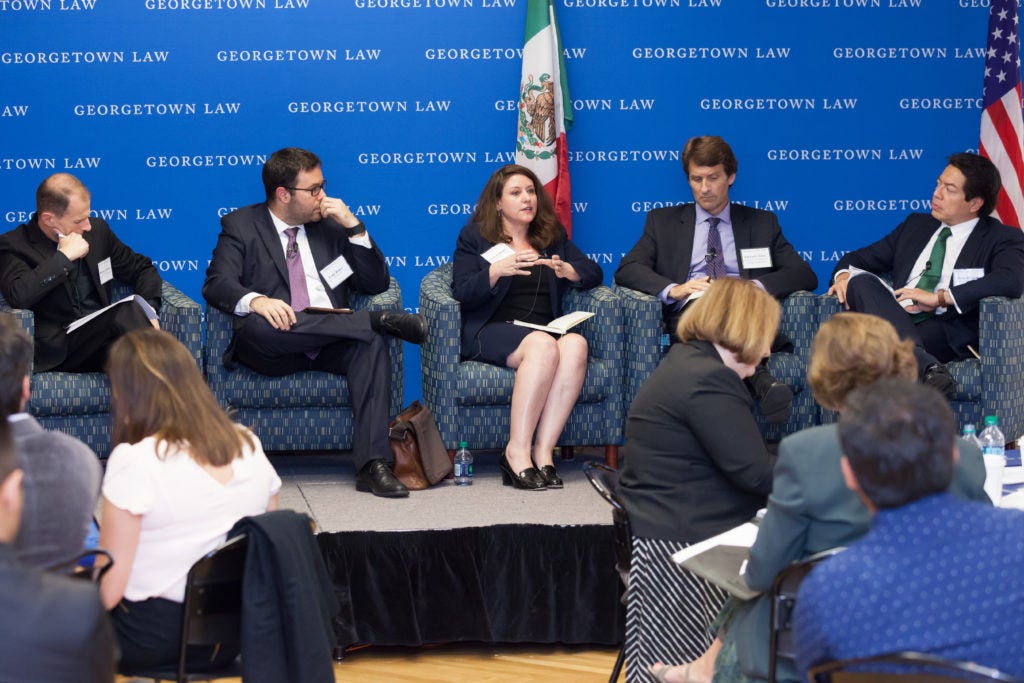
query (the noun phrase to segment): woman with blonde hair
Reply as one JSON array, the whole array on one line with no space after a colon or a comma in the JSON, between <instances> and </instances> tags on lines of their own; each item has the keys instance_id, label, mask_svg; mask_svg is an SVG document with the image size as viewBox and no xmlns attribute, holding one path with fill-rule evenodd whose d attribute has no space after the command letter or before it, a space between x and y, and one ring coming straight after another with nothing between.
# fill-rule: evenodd
<instances>
[{"instance_id":1,"label":"woman with blonde hair","mask_svg":"<svg viewBox=\"0 0 1024 683\"><path fill-rule=\"evenodd\" d=\"M752 548L744 576L750 589L768 591L777 573L796 560L827 549L846 546L868 530L869 514L855 494L846 487L840 468L841 451L835 423L809 428L782 440L765 518L760 523L757 540ZM917 369L912 342L900 339L891 323L872 315L842 312L821 325L813 341L807 382L820 406L843 413L846 398L853 390L884 378L917 379ZM674 667L657 664L649 669L656 679L667 683L734 682L768 679L769 599L764 595L746 602L730 600L716 621L717 636L711 647L695 662ZM979 449L960 440L960 456L951 490L963 499L988 501L983 489L985 472ZM775 672L777 681L804 681L790 662L780 661Z\"/></svg>"},{"instance_id":2,"label":"woman with blonde hair","mask_svg":"<svg viewBox=\"0 0 1024 683\"><path fill-rule=\"evenodd\" d=\"M217 403L188 350L170 335L153 328L126 333L111 346L106 366L111 385L114 450L109 457L102 488L103 500L99 545L109 550L115 562L103 579L100 590L105 607L110 610L122 652L121 667L154 667L176 663L180 644L182 608L186 578L192 564L225 540L227 533L238 519L277 508L281 481L264 454L258 439L250 431L231 422ZM232 660L237 653L201 653L202 661L213 666Z\"/></svg>"},{"instance_id":3,"label":"woman with blonde hair","mask_svg":"<svg viewBox=\"0 0 1024 683\"><path fill-rule=\"evenodd\" d=\"M708 630L726 598L725 592L674 565L670 554L751 519L771 491L774 458L769 452L752 414L753 400L743 381L768 354L779 323L780 307L777 301L751 281L736 279L715 280L702 298L687 307L676 330L679 339L639 391L629 411L625 439L625 461L620 480L620 495L628 512L634 535L626 629L627 681L647 680L646 664L674 653L677 662L695 658L712 642Z\"/></svg>"}]
</instances>

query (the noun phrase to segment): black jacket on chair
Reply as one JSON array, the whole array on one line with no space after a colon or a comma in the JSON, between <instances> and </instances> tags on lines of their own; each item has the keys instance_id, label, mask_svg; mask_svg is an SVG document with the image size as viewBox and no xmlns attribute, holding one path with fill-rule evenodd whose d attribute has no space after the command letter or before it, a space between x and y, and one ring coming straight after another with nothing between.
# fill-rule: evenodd
<instances>
[{"instance_id":1,"label":"black jacket on chair","mask_svg":"<svg viewBox=\"0 0 1024 683\"><path fill-rule=\"evenodd\" d=\"M279 510L239 520L227 536L247 533L249 543L243 587L242 666L245 683L334 683L332 652L336 641L331 620L338 611L338 603L307 516L288 510Z\"/></svg>"}]
</instances>

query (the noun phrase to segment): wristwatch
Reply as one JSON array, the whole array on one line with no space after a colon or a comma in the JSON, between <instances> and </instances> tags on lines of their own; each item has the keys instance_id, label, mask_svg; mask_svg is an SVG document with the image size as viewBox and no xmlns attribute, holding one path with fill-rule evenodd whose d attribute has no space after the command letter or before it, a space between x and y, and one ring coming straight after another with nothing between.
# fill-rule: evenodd
<instances>
[{"instance_id":1,"label":"wristwatch","mask_svg":"<svg viewBox=\"0 0 1024 683\"><path fill-rule=\"evenodd\" d=\"M939 307L948 307L952 303L946 301L947 289L938 289L937 292L938 303Z\"/></svg>"},{"instance_id":2,"label":"wristwatch","mask_svg":"<svg viewBox=\"0 0 1024 683\"><path fill-rule=\"evenodd\" d=\"M365 225L360 221L356 226L351 228L347 227L344 228L346 236L349 238L356 237L365 233L366 231Z\"/></svg>"}]
</instances>

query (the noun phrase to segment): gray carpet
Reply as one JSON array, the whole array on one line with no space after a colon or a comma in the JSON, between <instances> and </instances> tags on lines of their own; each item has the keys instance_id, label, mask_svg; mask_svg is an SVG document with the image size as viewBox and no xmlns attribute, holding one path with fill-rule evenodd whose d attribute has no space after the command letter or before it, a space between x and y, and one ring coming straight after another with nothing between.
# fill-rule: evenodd
<instances>
[{"instance_id":1,"label":"gray carpet","mask_svg":"<svg viewBox=\"0 0 1024 683\"><path fill-rule=\"evenodd\" d=\"M596 450L585 450L572 461L556 461L559 473L565 481L565 487L559 490L525 491L502 485L500 471L497 465L498 453L475 453L473 486L457 487L448 479L424 491L414 491L405 499L386 499L355 491L353 466L350 455L271 455L271 460L282 479L281 506L309 514L321 532L356 531L396 531L476 527L503 524L578 525L611 524L611 508L590 485L582 471L583 463L593 459L603 460Z\"/></svg>"}]
</instances>

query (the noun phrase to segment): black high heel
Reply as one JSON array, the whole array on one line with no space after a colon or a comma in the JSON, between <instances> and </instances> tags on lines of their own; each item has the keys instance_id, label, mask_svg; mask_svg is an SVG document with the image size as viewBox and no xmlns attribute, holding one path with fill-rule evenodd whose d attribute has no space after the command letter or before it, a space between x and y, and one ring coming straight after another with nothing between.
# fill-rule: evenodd
<instances>
[{"instance_id":1,"label":"black high heel","mask_svg":"<svg viewBox=\"0 0 1024 683\"><path fill-rule=\"evenodd\" d=\"M538 470L534 467L527 468L518 474L514 473L504 453L499 460L499 464L502 474L502 481L503 485L526 490L543 490L547 488L544 478Z\"/></svg>"},{"instance_id":2,"label":"black high heel","mask_svg":"<svg viewBox=\"0 0 1024 683\"><path fill-rule=\"evenodd\" d=\"M563 481L557 473L556 468L552 465L545 465L539 469L540 474L545 483L548 488L563 488Z\"/></svg>"}]
</instances>

